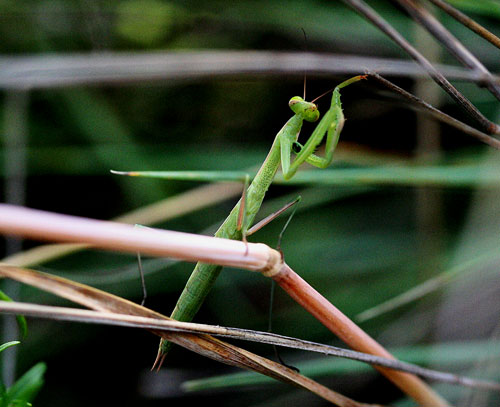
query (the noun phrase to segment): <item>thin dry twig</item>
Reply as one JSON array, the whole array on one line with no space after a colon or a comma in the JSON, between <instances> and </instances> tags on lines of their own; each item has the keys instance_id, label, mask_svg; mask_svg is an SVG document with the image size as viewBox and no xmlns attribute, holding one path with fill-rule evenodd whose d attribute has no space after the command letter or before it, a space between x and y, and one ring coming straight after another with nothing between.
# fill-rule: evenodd
<instances>
[{"instance_id":1,"label":"thin dry twig","mask_svg":"<svg viewBox=\"0 0 500 407\"><path fill-rule=\"evenodd\" d=\"M500 140L497 139L474 128L454 118L439 110L416 96L399 87L393 83L379 75L378 73L366 71L366 74L384 86L411 102L410 106L428 113L437 119L447 124L456 128L464 133L472 136L492 147L500 151Z\"/></svg>"},{"instance_id":2,"label":"thin dry twig","mask_svg":"<svg viewBox=\"0 0 500 407\"><path fill-rule=\"evenodd\" d=\"M427 76L425 70L412 61L396 59L337 54L299 53L260 51L224 51L209 50L205 51L142 53L111 52L101 53L17 56L0 56L0 88L18 90L41 89L87 85L117 85L158 82L171 84L173 80L177 81L199 79L227 78L245 76L264 76L303 75L304 70L310 75L359 74L360 68L376 70L384 75L422 77ZM462 68L448 65L438 65L437 69L451 79L478 82L483 81L483 76ZM500 83L498 76L494 79Z\"/></svg>"},{"instance_id":3,"label":"thin dry twig","mask_svg":"<svg viewBox=\"0 0 500 407\"><path fill-rule=\"evenodd\" d=\"M287 367L210 336L202 334L174 333L150 329L152 333L211 359L233 366L254 371L270 377L305 389L341 407L369 407L374 405L357 402L325 387ZM150 318L161 321L168 320L168 318L147 308L113 295L73 281L50 275L16 267L0 265L0 275L8 277L42 289L97 311Z\"/></svg>"},{"instance_id":4,"label":"thin dry twig","mask_svg":"<svg viewBox=\"0 0 500 407\"><path fill-rule=\"evenodd\" d=\"M491 74L487 69L473 54L426 9L421 5L412 0L396 0L408 13L413 19L419 23L432 34L435 38L439 40L442 45L447 48L452 55L461 63L472 70L479 72L484 76L484 83L487 88L496 98L500 100L500 87L495 82Z\"/></svg>"},{"instance_id":5,"label":"thin dry twig","mask_svg":"<svg viewBox=\"0 0 500 407\"><path fill-rule=\"evenodd\" d=\"M0 302L0 312L8 314L19 314L30 317L44 318L54 320L88 323L175 332L201 334L207 334L220 337L261 343L313 352L354 360L410 373L430 379L447 383L488 390L500 391L500 383L475 379L450 373L424 368L417 365L396 360L388 359L337 347L271 333L237 328L178 321L170 319L162 320L144 317L62 307L33 304L18 302Z\"/></svg>"},{"instance_id":6,"label":"thin dry twig","mask_svg":"<svg viewBox=\"0 0 500 407\"><path fill-rule=\"evenodd\" d=\"M491 32L486 29L471 18L464 14L460 11L448 3L442 0L428 0L436 6L440 8L452 17L458 21L471 30L475 32L498 48L500 48L500 38Z\"/></svg>"},{"instance_id":7,"label":"thin dry twig","mask_svg":"<svg viewBox=\"0 0 500 407\"><path fill-rule=\"evenodd\" d=\"M475 119L484 131L489 134L500 134L500 126L490 121L462 94L416 49L397 31L373 9L361 0L341 0L358 12L371 22L394 41L425 69L431 78L448 93L469 116Z\"/></svg>"}]
</instances>

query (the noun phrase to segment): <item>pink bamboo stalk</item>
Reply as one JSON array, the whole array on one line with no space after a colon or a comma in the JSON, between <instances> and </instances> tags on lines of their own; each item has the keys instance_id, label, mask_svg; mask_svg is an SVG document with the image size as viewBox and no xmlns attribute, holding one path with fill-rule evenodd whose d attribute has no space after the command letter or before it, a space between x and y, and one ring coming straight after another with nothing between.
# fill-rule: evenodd
<instances>
[{"instance_id":1,"label":"pink bamboo stalk","mask_svg":"<svg viewBox=\"0 0 500 407\"><path fill-rule=\"evenodd\" d=\"M257 243L249 243L200 235L141 227L135 227L131 225L58 214L4 204L0 204L0 232L48 241L84 243L101 248L134 253L139 252L148 255L174 258L194 262L200 261L255 271L264 271L274 267L282 261L279 253L263 244Z\"/></svg>"},{"instance_id":2,"label":"pink bamboo stalk","mask_svg":"<svg viewBox=\"0 0 500 407\"><path fill-rule=\"evenodd\" d=\"M285 263L276 274L266 273L274 280L296 301L322 323L326 327L354 350L378 356L394 359L392 355L383 347L366 333L305 281L287 265ZM413 375L385 368L373 366L422 406L448 406L447 402L431 389L420 379Z\"/></svg>"},{"instance_id":3,"label":"pink bamboo stalk","mask_svg":"<svg viewBox=\"0 0 500 407\"><path fill-rule=\"evenodd\" d=\"M155 256L171 257L188 261L200 261L258 271L264 275L272 278L294 299L354 350L388 358L394 357L306 282L284 263L280 253L265 245L171 231L146 228L137 228L130 225L107 221L101 221L0 204L0 232L32 238L62 242L84 243L101 248L135 253L139 252ZM437 407L448 406L447 402L416 376L381 367L375 367L383 374L422 406Z\"/></svg>"}]
</instances>

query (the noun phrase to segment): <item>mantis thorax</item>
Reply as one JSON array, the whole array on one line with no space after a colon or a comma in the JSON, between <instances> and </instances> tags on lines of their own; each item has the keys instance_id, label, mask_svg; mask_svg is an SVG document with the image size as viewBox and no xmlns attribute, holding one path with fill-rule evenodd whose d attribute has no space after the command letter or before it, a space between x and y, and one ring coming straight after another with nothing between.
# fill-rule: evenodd
<instances>
[{"instance_id":1,"label":"mantis thorax","mask_svg":"<svg viewBox=\"0 0 500 407\"><path fill-rule=\"evenodd\" d=\"M311 122L316 122L319 118L320 114L317 107L315 103L305 101L302 97L296 96L291 98L289 102L289 106L294 113L303 116L304 120Z\"/></svg>"}]
</instances>

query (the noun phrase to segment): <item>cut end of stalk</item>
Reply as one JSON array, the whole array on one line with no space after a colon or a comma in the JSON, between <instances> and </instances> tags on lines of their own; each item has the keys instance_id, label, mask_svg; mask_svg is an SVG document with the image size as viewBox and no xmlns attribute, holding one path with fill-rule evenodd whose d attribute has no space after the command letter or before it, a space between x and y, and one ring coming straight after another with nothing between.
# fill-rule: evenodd
<instances>
[{"instance_id":1,"label":"cut end of stalk","mask_svg":"<svg viewBox=\"0 0 500 407\"><path fill-rule=\"evenodd\" d=\"M140 173L136 171L122 171L110 170L111 173L116 175L133 176L140 176Z\"/></svg>"}]
</instances>

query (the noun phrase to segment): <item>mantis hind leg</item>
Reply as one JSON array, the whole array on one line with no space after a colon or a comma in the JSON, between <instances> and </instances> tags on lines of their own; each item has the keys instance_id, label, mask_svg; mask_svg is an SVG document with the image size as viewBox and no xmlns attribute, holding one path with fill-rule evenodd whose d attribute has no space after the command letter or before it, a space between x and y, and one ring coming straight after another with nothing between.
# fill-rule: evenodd
<instances>
[{"instance_id":1,"label":"mantis hind leg","mask_svg":"<svg viewBox=\"0 0 500 407\"><path fill-rule=\"evenodd\" d=\"M147 290L145 280L144 272L142 264L141 256L140 252L137 252L137 260L140 277L141 281L142 295L142 299L140 305L143 307L147 298Z\"/></svg>"},{"instance_id":2,"label":"mantis hind leg","mask_svg":"<svg viewBox=\"0 0 500 407\"><path fill-rule=\"evenodd\" d=\"M247 240L246 237L247 235L248 225L246 221L246 206L247 192L249 184L250 177L247 173L244 179L244 185L240 202L237 221L237 230L242 232L242 239L246 244Z\"/></svg>"},{"instance_id":3,"label":"mantis hind leg","mask_svg":"<svg viewBox=\"0 0 500 407\"><path fill-rule=\"evenodd\" d=\"M301 201L301 196L298 196L296 199L288 203L281 208L277 211L272 213L262 220L257 223L249 229L247 231L247 236L252 235L266 225L279 216L288 209ZM282 231L279 236L278 247L280 247L280 242L283 234L291 220L297 208L296 206L286 223Z\"/></svg>"},{"instance_id":4,"label":"mantis hind leg","mask_svg":"<svg viewBox=\"0 0 500 407\"><path fill-rule=\"evenodd\" d=\"M272 319L274 300L275 293L276 289L276 285L275 281L271 278L270 296L269 303L268 326L268 332L272 332ZM277 245L277 250L281 251L281 242L282 238L298 207L299 206L295 206L294 209L288 218L283 228L279 235ZM295 200L287 204L283 208L267 217L264 221L273 216L273 219L286 210L292 206L300 202L302 196L298 196ZM286 363L282 358L276 345L273 345L274 350L276 359L283 365L299 373L299 369L293 366ZM263 222L262 220L259 224ZM269 221L265 223L266 225Z\"/></svg>"},{"instance_id":5,"label":"mantis hind leg","mask_svg":"<svg viewBox=\"0 0 500 407\"><path fill-rule=\"evenodd\" d=\"M147 290L145 280L145 275L142 263L142 260L140 252L137 252L137 263L141 282L142 294L142 299L140 305L143 307L147 298ZM139 224L135 224L134 227L138 228L141 227L143 228L147 226L144 226Z\"/></svg>"}]
</instances>

